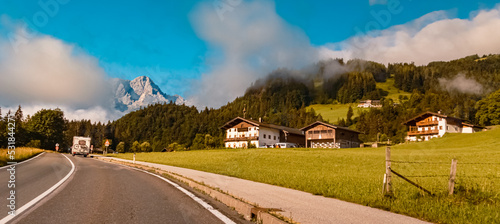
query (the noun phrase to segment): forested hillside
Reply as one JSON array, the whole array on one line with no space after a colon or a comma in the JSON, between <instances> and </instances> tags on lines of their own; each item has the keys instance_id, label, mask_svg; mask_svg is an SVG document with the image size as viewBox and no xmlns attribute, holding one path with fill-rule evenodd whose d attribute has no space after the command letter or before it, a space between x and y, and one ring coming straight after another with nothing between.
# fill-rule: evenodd
<instances>
[{"instance_id":1,"label":"forested hillside","mask_svg":"<svg viewBox=\"0 0 500 224\"><path fill-rule=\"evenodd\" d=\"M324 120L314 110L306 111L306 107L312 104L337 104L354 103L364 99L381 99L383 107L360 111L355 118L350 114L346 120L331 121L343 126L349 126L363 133L360 137L363 141L374 141L379 134L381 140L390 140L396 143L404 141L407 128L401 124L408 119L424 111L441 111L445 114L461 118L477 125L493 125L500 124L500 55L479 56L475 55L447 62L432 62L425 66L403 63L385 65L373 62L360 60L352 60L345 62L341 59L321 62L302 70L278 69L249 86L244 95L218 109L208 108L200 110L192 106L169 104L152 105L130 113L109 124L93 123L89 120L77 121L65 121L61 131L65 134L56 137L67 147L73 135L91 136L95 145L99 148L107 138L112 140L112 148L121 151L159 151L165 148L172 150L197 149L219 147L223 145L224 132L219 128L226 122L237 116L244 116L255 119L262 118L265 122L297 128L303 127L317 120ZM37 132L35 119L47 116L61 117L61 111L45 111L30 118L23 119L20 107L15 118L21 123L19 132L26 132L28 137L20 137L19 144L38 144L44 147L51 147L54 140L44 140L43 133ZM389 93L377 87L377 83L385 82L389 77L394 83L394 87L405 94L396 101L386 97ZM0 127L5 127L6 118L0 122ZM6 142L0 142L5 147ZM5 136L4 130L0 135Z\"/></svg>"}]
</instances>

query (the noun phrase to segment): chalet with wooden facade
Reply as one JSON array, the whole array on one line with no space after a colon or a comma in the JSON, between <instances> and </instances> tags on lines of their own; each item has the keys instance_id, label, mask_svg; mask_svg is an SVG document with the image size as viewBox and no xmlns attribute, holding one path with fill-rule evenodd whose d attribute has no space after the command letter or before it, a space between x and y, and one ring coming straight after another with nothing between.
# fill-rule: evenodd
<instances>
[{"instance_id":1,"label":"chalet with wooden facade","mask_svg":"<svg viewBox=\"0 0 500 224\"><path fill-rule=\"evenodd\" d=\"M274 146L276 143L283 142L296 143L300 148L305 146L304 134L301 130L277 125L263 123L259 118L259 121L237 117L223 125L221 128L226 130L225 147L228 148L248 148L250 143L258 147L267 147Z\"/></svg>"},{"instance_id":2,"label":"chalet with wooden facade","mask_svg":"<svg viewBox=\"0 0 500 224\"><path fill-rule=\"evenodd\" d=\"M359 147L361 142L358 137L360 133L357 131L352 130L348 128L329 124L323 122L317 121L299 130L304 131L306 139L306 148L354 148Z\"/></svg>"},{"instance_id":3,"label":"chalet with wooden facade","mask_svg":"<svg viewBox=\"0 0 500 224\"><path fill-rule=\"evenodd\" d=\"M403 123L408 126L409 130L406 139L408 141L425 141L429 140L433 138L442 137L446 133L472 133L477 132L482 130L484 128L466 123L464 123L462 119L453 117L447 116L441 113L425 112Z\"/></svg>"}]
</instances>

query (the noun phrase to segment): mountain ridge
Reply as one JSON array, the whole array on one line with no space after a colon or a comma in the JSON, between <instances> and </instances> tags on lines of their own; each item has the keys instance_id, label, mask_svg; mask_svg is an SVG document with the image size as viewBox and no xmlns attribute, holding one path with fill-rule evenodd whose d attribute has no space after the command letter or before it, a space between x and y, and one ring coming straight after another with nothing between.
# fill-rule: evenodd
<instances>
[{"instance_id":1,"label":"mountain ridge","mask_svg":"<svg viewBox=\"0 0 500 224\"><path fill-rule=\"evenodd\" d=\"M122 112L132 111L151 104L164 103L168 103L173 102L178 105L185 104L187 101L179 95L169 95L164 93L159 86L155 84L153 80L147 76L139 76L132 80L127 80L118 78L114 78L110 80L111 85L114 91L114 97L115 109L116 109Z\"/></svg>"}]
</instances>

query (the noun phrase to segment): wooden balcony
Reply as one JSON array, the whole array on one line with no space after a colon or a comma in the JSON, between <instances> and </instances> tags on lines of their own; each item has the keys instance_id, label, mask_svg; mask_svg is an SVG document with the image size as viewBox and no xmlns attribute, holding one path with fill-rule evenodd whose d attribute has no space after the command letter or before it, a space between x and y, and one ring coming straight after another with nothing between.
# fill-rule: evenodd
<instances>
[{"instance_id":1,"label":"wooden balcony","mask_svg":"<svg viewBox=\"0 0 500 224\"><path fill-rule=\"evenodd\" d=\"M408 135L410 136L417 135L434 135L439 133L439 130L436 129L434 130L417 131L413 131L415 130L408 131Z\"/></svg>"},{"instance_id":2,"label":"wooden balcony","mask_svg":"<svg viewBox=\"0 0 500 224\"><path fill-rule=\"evenodd\" d=\"M424 120L424 121L417 122L416 125L419 126L429 126L438 125L439 123L440 122L436 120L432 121L428 121Z\"/></svg>"},{"instance_id":3,"label":"wooden balcony","mask_svg":"<svg viewBox=\"0 0 500 224\"><path fill-rule=\"evenodd\" d=\"M325 133L323 134L306 134L306 139L310 140L327 139L332 139L334 138L334 134L332 133Z\"/></svg>"},{"instance_id":4,"label":"wooden balcony","mask_svg":"<svg viewBox=\"0 0 500 224\"><path fill-rule=\"evenodd\" d=\"M259 137L258 136L255 136L251 137L240 137L228 138L224 139L224 142L233 141L248 141L259 140Z\"/></svg>"}]
</instances>

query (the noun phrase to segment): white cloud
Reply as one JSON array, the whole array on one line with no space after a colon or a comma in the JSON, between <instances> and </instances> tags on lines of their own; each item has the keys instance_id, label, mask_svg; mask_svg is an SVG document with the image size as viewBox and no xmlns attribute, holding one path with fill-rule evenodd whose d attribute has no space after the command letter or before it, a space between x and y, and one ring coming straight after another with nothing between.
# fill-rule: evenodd
<instances>
[{"instance_id":1,"label":"white cloud","mask_svg":"<svg viewBox=\"0 0 500 224\"><path fill-rule=\"evenodd\" d=\"M308 38L303 31L288 24L277 15L274 4L269 1L251 1L231 6L227 5L232 10L218 11L209 3L201 3L192 13L190 18L194 28L199 37L207 42L218 57L208 58L206 60L212 71L202 75L201 80L194 82L191 92L190 101L200 106L218 107L242 95L248 86L258 78L265 76L271 71L279 67L298 68L316 62L319 58L317 49L311 46Z\"/></svg>"},{"instance_id":2,"label":"white cloud","mask_svg":"<svg viewBox=\"0 0 500 224\"><path fill-rule=\"evenodd\" d=\"M87 118L92 117L97 120L103 121L110 115L104 115L105 111L112 113L113 101L105 73L98 65L98 60L86 54L81 49L50 36L30 34L21 26L8 24L3 27L14 28L7 38L0 38L0 105L4 108L16 108L18 104L25 108L33 108L42 109L39 105L44 105L49 107L65 109L66 114L74 113L76 117ZM6 24L5 17L2 22Z\"/></svg>"},{"instance_id":3,"label":"white cloud","mask_svg":"<svg viewBox=\"0 0 500 224\"><path fill-rule=\"evenodd\" d=\"M448 91L458 91L464 93L475 94L479 95L485 92L482 85L475 80L476 79L467 78L462 72L451 79L439 78L438 80L441 87Z\"/></svg>"},{"instance_id":4,"label":"white cloud","mask_svg":"<svg viewBox=\"0 0 500 224\"><path fill-rule=\"evenodd\" d=\"M435 61L451 60L470 55L480 54L500 53L500 6L490 10L484 10L480 11L474 16L468 19L457 19L451 18L445 11L437 11L424 16L407 24L395 26L378 32L370 32L364 35L354 37L340 43L331 44L323 47L320 50L322 58L333 58L337 57L348 58L358 58L386 63L403 62L414 62L420 65Z\"/></svg>"}]
</instances>

